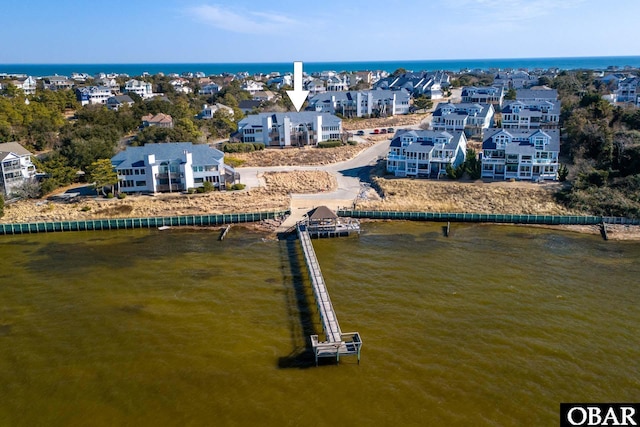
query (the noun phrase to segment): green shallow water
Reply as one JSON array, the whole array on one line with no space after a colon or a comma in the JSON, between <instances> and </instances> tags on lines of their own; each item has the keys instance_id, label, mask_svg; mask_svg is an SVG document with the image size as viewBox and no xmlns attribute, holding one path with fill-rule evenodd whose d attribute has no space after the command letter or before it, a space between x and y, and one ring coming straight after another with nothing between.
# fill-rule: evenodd
<instances>
[{"instance_id":1,"label":"green shallow water","mask_svg":"<svg viewBox=\"0 0 640 427\"><path fill-rule=\"evenodd\" d=\"M264 241L263 235L234 228L222 243L214 231L149 230L10 236L0 238L0 418L0 425L136 425L292 425L558 425L559 402L640 400L639 291L640 243L603 241L596 237L540 229L499 226L453 225L451 238L443 238L440 224L386 222L366 224L360 237L313 241L343 331L359 331L364 341L361 365L353 358L315 368L306 348L309 334L320 329L297 241Z\"/></svg>"}]
</instances>

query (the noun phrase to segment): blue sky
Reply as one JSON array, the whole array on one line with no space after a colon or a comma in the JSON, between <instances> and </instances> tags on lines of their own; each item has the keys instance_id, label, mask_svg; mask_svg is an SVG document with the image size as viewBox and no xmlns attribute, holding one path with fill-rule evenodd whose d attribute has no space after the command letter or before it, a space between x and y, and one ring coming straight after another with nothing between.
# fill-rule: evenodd
<instances>
[{"instance_id":1,"label":"blue sky","mask_svg":"<svg viewBox=\"0 0 640 427\"><path fill-rule=\"evenodd\" d=\"M640 56L640 0L622 0L606 2L600 0L381 0L358 1L330 0L307 2L299 0L236 0L227 2L202 0L113 0L108 2L57 0L10 1L2 6L0 63L81 63L252 62L406 60L510 58L584 56Z\"/></svg>"}]
</instances>

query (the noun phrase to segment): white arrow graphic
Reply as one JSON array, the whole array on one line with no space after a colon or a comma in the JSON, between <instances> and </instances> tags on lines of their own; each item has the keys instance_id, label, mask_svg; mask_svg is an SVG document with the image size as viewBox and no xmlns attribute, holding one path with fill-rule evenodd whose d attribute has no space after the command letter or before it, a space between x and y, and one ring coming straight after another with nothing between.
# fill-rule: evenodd
<instances>
[{"instance_id":1,"label":"white arrow graphic","mask_svg":"<svg viewBox=\"0 0 640 427\"><path fill-rule=\"evenodd\" d=\"M300 111L300 109L307 98L309 91L303 90L302 78L303 76L303 65L302 61L294 61L294 90L287 91L288 96L296 109L296 111Z\"/></svg>"}]
</instances>

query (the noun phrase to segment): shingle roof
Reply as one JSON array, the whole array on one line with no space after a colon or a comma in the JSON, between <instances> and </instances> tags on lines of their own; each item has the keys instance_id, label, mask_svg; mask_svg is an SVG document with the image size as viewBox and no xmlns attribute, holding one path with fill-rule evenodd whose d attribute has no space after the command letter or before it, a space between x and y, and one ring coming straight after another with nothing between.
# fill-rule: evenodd
<instances>
[{"instance_id":1,"label":"shingle roof","mask_svg":"<svg viewBox=\"0 0 640 427\"><path fill-rule=\"evenodd\" d=\"M288 117L293 125L303 123L308 123L313 122L316 117L320 115L323 119L323 126L339 126L341 119L334 115L327 113L321 113L309 111L303 111L299 112L275 113L272 112L256 114L247 116L239 122L239 129L248 126L257 126L262 127L262 118L271 116L274 123L283 123L285 118Z\"/></svg>"},{"instance_id":2,"label":"shingle roof","mask_svg":"<svg viewBox=\"0 0 640 427\"><path fill-rule=\"evenodd\" d=\"M143 165L146 158L149 154L155 155L157 164L163 161L178 159L182 157L185 151L192 153L192 164L195 166L204 166L218 163L220 159L224 159L224 153L205 144L194 144L190 142L177 142L175 143L153 143L138 147L130 147L111 158L111 162L120 169Z\"/></svg>"},{"instance_id":3,"label":"shingle roof","mask_svg":"<svg viewBox=\"0 0 640 427\"><path fill-rule=\"evenodd\" d=\"M32 153L26 149L21 145L17 142L8 142L6 143L0 143L0 153L2 154L2 158L6 157L9 153L13 153L17 155L22 156L32 155Z\"/></svg>"}]
</instances>

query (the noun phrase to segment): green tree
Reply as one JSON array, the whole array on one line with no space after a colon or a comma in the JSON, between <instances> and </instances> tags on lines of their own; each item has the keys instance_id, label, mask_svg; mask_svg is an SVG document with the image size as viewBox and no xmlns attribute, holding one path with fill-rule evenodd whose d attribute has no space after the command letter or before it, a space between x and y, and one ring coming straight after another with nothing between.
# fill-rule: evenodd
<instances>
[{"instance_id":1,"label":"green tree","mask_svg":"<svg viewBox=\"0 0 640 427\"><path fill-rule=\"evenodd\" d=\"M421 95L420 97L415 98L413 104L416 109L429 109L433 106L433 102L430 98L425 95Z\"/></svg>"},{"instance_id":2,"label":"green tree","mask_svg":"<svg viewBox=\"0 0 640 427\"><path fill-rule=\"evenodd\" d=\"M464 165L464 169L471 179L480 179L482 171L482 167L481 163L478 158L476 152L473 148L467 148L465 161Z\"/></svg>"},{"instance_id":3,"label":"green tree","mask_svg":"<svg viewBox=\"0 0 640 427\"><path fill-rule=\"evenodd\" d=\"M87 181L92 183L97 192L102 191L103 195L107 195L104 192L104 186L111 186L111 193L113 193L113 187L118 181L117 175L111 163L110 159L100 159L93 162L87 169Z\"/></svg>"},{"instance_id":4,"label":"green tree","mask_svg":"<svg viewBox=\"0 0 640 427\"><path fill-rule=\"evenodd\" d=\"M516 100L517 93L515 89L510 87L504 97L505 100Z\"/></svg>"}]
</instances>

